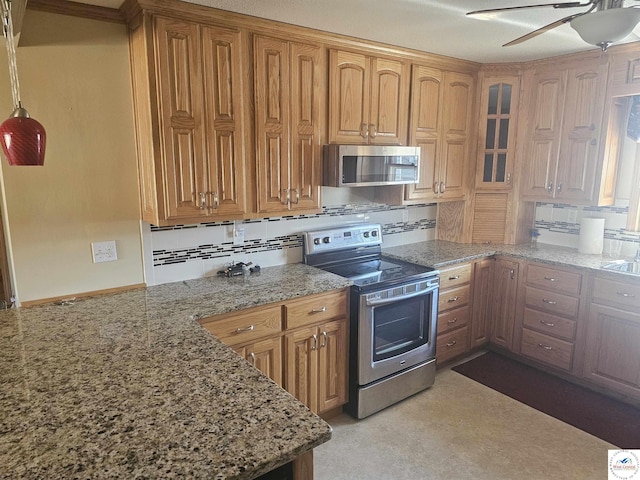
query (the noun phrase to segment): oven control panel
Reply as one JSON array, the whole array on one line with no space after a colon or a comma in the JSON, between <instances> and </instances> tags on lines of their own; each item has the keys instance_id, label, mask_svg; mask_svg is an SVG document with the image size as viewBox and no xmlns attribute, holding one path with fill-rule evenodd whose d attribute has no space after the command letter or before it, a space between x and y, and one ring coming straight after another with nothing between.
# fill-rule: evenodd
<instances>
[{"instance_id":1,"label":"oven control panel","mask_svg":"<svg viewBox=\"0 0 640 480\"><path fill-rule=\"evenodd\" d=\"M312 254L357 247L382 244L382 229L380 224L360 224L349 226L339 227L306 232L304 236L305 249L307 254Z\"/></svg>"}]
</instances>

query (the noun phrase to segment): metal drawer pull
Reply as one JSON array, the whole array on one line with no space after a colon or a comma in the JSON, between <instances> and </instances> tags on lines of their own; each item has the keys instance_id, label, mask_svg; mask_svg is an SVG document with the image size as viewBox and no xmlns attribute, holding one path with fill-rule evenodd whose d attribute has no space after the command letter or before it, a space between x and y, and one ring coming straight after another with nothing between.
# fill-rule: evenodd
<instances>
[{"instance_id":1,"label":"metal drawer pull","mask_svg":"<svg viewBox=\"0 0 640 480\"><path fill-rule=\"evenodd\" d=\"M252 352L250 353L251 361L252 365L255 366L256 362L256 358L254 352Z\"/></svg>"},{"instance_id":2,"label":"metal drawer pull","mask_svg":"<svg viewBox=\"0 0 640 480\"><path fill-rule=\"evenodd\" d=\"M446 301L449 303L452 303L458 301L459 299L459 297L457 296L450 298Z\"/></svg>"},{"instance_id":3,"label":"metal drawer pull","mask_svg":"<svg viewBox=\"0 0 640 480\"><path fill-rule=\"evenodd\" d=\"M622 292L617 292L617 295L627 298L635 298L635 295L630 293Z\"/></svg>"},{"instance_id":4,"label":"metal drawer pull","mask_svg":"<svg viewBox=\"0 0 640 480\"><path fill-rule=\"evenodd\" d=\"M546 326L551 327L555 327L555 324L553 323L548 323L542 320L540 320L540 323Z\"/></svg>"},{"instance_id":5,"label":"metal drawer pull","mask_svg":"<svg viewBox=\"0 0 640 480\"><path fill-rule=\"evenodd\" d=\"M322 334L323 339L321 344L320 347L321 348L323 348L327 346L327 332L325 331L323 331Z\"/></svg>"},{"instance_id":6,"label":"metal drawer pull","mask_svg":"<svg viewBox=\"0 0 640 480\"><path fill-rule=\"evenodd\" d=\"M309 312L313 314L326 312L327 309L326 306L324 306L318 309L314 308Z\"/></svg>"},{"instance_id":7,"label":"metal drawer pull","mask_svg":"<svg viewBox=\"0 0 640 480\"><path fill-rule=\"evenodd\" d=\"M549 300L543 298L542 300L543 302L548 304L551 305L557 305L557 301Z\"/></svg>"},{"instance_id":8,"label":"metal drawer pull","mask_svg":"<svg viewBox=\"0 0 640 480\"><path fill-rule=\"evenodd\" d=\"M245 328L238 328L236 329L236 333L240 333L253 331L254 329L254 325L251 325Z\"/></svg>"},{"instance_id":9,"label":"metal drawer pull","mask_svg":"<svg viewBox=\"0 0 640 480\"><path fill-rule=\"evenodd\" d=\"M458 321L457 317L452 318L454 319L448 320L447 321L448 324L453 324L457 322Z\"/></svg>"},{"instance_id":10,"label":"metal drawer pull","mask_svg":"<svg viewBox=\"0 0 640 480\"><path fill-rule=\"evenodd\" d=\"M546 277L545 275L544 279L548 281L555 282L559 281L558 280L557 278L550 277Z\"/></svg>"},{"instance_id":11,"label":"metal drawer pull","mask_svg":"<svg viewBox=\"0 0 640 480\"><path fill-rule=\"evenodd\" d=\"M447 345L447 347L451 347L456 345L457 341L455 340L453 340L445 345Z\"/></svg>"},{"instance_id":12,"label":"metal drawer pull","mask_svg":"<svg viewBox=\"0 0 640 480\"><path fill-rule=\"evenodd\" d=\"M311 349L313 351L317 350L318 346L318 339L316 334L313 334L312 337L313 341L313 345Z\"/></svg>"},{"instance_id":13,"label":"metal drawer pull","mask_svg":"<svg viewBox=\"0 0 640 480\"><path fill-rule=\"evenodd\" d=\"M554 349L551 346L545 345L541 343L538 343L538 347L549 351Z\"/></svg>"},{"instance_id":14,"label":"metal drawer pull","mask_svg":"<svg viewBox=\"0 0 640 480\"><path fill-rule=\"evenodd\" d=\"M460 278L460 275L454 275L456 276L451 276L447 279L452 280L456 280Z\"/></svg>"}]
</instances>

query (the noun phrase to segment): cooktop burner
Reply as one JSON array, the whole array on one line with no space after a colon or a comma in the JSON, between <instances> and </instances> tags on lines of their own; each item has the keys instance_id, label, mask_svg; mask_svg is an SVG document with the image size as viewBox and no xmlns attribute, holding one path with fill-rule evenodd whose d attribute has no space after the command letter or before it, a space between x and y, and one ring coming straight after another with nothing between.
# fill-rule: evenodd
<instances>
[{"instance_id":1,"label":"cooktop burner","mask_svg":"<svg viewBox=\"0 0 640 480\"><path fill-rule=\"evenodd\" d=\"M352 280L356 288L362 291L380 287L380 288L438 275L435 269L384 256L381 252L382 236L381 226L377 224L363 224L359 225L319 230L305 233L303 237L304 255L305 263L346 278Z\"/></svg>"}]
</instances>

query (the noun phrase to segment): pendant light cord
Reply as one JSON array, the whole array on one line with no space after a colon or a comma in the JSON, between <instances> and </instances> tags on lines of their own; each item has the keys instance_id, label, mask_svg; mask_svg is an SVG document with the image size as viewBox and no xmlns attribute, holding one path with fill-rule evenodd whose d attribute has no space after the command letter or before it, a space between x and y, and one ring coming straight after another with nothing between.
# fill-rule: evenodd
<instances>
[{"instance_id":1,"label":"pendant light cord","mask_svg":"<svg viewBox=\"0 0 640 480\"><path fill-rule=\"evenodd\" d=\"M11 14L11 0L0 0L1 2L3 30L6 41L9 67L9 71L13 97L14 109L20 108L21 106L18 75L16 57L16 53L15 40L13 32L13 24Z\"/></svg>"}]
</instances>

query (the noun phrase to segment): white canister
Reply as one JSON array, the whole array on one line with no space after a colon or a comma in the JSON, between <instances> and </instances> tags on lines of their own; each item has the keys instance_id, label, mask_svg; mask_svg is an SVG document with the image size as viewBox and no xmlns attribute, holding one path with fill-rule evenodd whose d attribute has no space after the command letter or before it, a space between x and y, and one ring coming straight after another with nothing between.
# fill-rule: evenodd
<instances>
[{"instance_id":1,"label":"white canister","mask_svg":"<svg viewBox=\"0 0 640 480\"><path fill-rule=\"evenodd\" d=\"M580 229L578 250L580 253L591 254L602 254L604 239L604 231L605 219L603 218L584 217L580 221Z\"/></svg>"}]
</instances>

